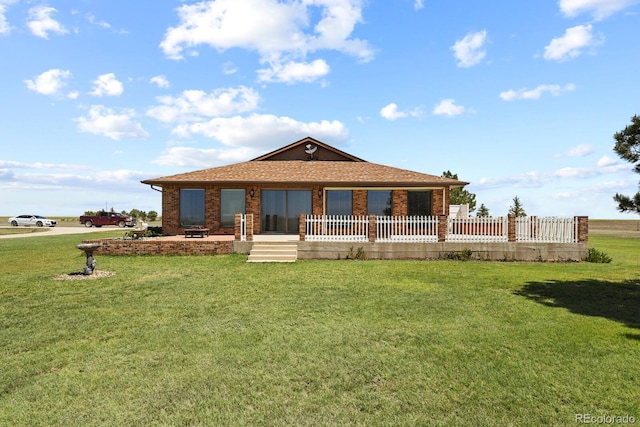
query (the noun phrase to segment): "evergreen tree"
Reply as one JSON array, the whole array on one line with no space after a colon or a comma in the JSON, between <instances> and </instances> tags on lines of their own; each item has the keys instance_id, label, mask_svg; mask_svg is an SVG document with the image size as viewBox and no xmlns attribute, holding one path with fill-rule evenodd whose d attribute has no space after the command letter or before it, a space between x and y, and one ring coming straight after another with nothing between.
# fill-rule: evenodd
<instances>
[{"instance_id":1,"label":"evergreen tree","mask_svg":"<svg viewBox=\"0 0 640 427\"><path fill-rule=\"evenodd\" d=\"M489 211L489 209L482 203L478 209L477 213L476 214L477 217L488 217L490 216Z\"/></svg>"},{"instance_id":2,"label":"evergreen tree","mask_svg":"<svg viewBox=\"0 0 640 427\"><path fill-rule=\"evenodd\" d=\"M628 126L622 131L614 134L615 143L614 150L621 158L635 165L634 170L636 173L640 173L640 117L635 115L631 118L632 124ZM631 212L640 214L640 190L635 195L631 197L617 193L613 198L618 204L617 209L621 212Z\"/></svg>"},{"instance_id":3,"label":"evergreen tree","mask_svg":"<svg viewBox=\"0 0 640 427\"><path fill-rule=\"evenodd\" d=\"M469 208L469 212L474 212L476 205L476 195L473 193L471 193L463 188L452 188L450 192L450 204L457 205L468 204ZM447 170L446 172L443 172L442 177L459 180L458 175L451 172Z\"/></svg>"},{"instance_id":4,"label":"evergreen tree","mask_svg":"<svg viewBox=\"0 0 640 427\"><path fill-rule=\"evenodd\" d=\"M513 200L513 205L509 208L509 212L508 213L513 215L522 217L527 216L527 215L520 201L518 196L515 196Z\"/></svg>"}]
</instances>

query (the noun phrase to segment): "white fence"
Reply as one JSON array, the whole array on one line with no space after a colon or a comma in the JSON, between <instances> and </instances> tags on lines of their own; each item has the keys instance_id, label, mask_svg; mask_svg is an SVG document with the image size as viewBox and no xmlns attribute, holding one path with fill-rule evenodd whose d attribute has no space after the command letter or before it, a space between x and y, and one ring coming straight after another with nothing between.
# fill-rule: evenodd
<instances>
[{"instance_id":1,"label":"white fence","mask_svg":"<svg viewBox=\"0 0 640 427\"><path fill-rule=\"evenodd\" d=\"M578 222L576 218L540 217L516 217L516 241L525 242L556 243L573 243L578 241Z\"/></svg>"},{"instance_id":2,"label":"white fence","mask_svg":"<svg viewBox=\"0 0 640 427\"><path fill-rule=\"evenodd\" d=\"M414 242L426 243L439 241L438 227L446 227L444 242L509 242L509 217L495 217L441 218L429 216L411 216L403 217L375 216L375 242ZM348 242L368 242L370 238L370 216L357 216L307 215L305 223L305 241ZM510 236L517 242L558 243L578 243L578 218L534 217L511 217L515 224L515 236Z\"/></svg>"},{"instance_id":3,"label":"white fence","mask_svg":"<svg viewBox=\"0 0 640 427\"><path fill-rule=\"evenodd\" d=\"M369 238L369 220L367 216L328 215L306 215L305 240L312 241L368 242Z\"/></svg>"},{"instance_id":4,"label":"white fence","mask_svg":"<svg viewBox=\"0 0 640 427\"><path fill-rule=\"evenodd\" d=\"M444 241L457 242L508 242L508 217L479 217L457 218L448 217L447 222L447 234Z\"/></svg>"},{"instance_id":5,"label":"white fence","mask_svg":"<svg viewBox=\"0 0 640 427\"><path fill-rule=\"evenodd\" d=\"M385 216L376 216L375 220L376 228L376 242L438 242L438 218L431 216L401 216L397 217Z\"/></svg>"}]
</instances>

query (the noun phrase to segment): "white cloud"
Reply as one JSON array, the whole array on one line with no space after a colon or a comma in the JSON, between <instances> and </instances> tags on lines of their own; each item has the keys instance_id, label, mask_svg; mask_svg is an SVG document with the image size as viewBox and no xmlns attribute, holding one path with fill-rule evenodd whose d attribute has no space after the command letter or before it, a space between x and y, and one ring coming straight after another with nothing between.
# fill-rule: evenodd
<instances>
[{"instance_id":1,"label":"white cloud","mask_svg":"<svg viewBox=\"0 0 640 427\"><path fill-rule=\"evenodd\" d=\"M614 166L618 165L619 161L615 159L608 156L604 156L598 160L597 165L600 168L605 168Z\"/></svg>"},{"instance_id":2,"label":"white cloud","mask_svg":"<svg viewBox=\"0 0 640 427\"><path fill-rule=\"evenodd\" d=\"M580 25L567 29L563 36L553 39L544 49L543 57L548 60L560 61L560 62L578 57L582 54L584 49L598 46L604 43L604 37L600 35L596 37L592 34L593 28L591 24L586 25Z\"/></svg>"},{"instance_id":3,"label":"white cloud","mask_svg":"<svg viewBox=\"0 0 640 427\"><path fill-rule=\"evenodd\" d=\"M571 147L567 152L560 154L556 154L555 157L583 157L593 153L595 150L591 145L587 144L583 144L577 146Z\"/></svg>"},{"instance_id":4,"label":"white cloud","mask_svg":"<svg viewBox=\"0 0 640 427\"><path fill-rule=\"evenodd\" d=\"M414 8L415 10L419 10L425 7L424 6L423 0L415 0L414 3Z\"/></svg>"},{"instance_id":5,"label":"white cloud","mask_svg":"<svg viewBox=\"0 0 640 427\"><path fill-rule=\"evenodd\" d=\"M552 171L532 171L522 174L492 178L482 178L476 185L480 188L492 188L507 187L526 188L541 187L554 181L572 179L582 180L594 177L628 171L632 168L627 164L620 164L615 160L607 156L602 158L593 166L579 168L573 167L565 167Z\"/></svg>"},{"instance_id":6,"label":"white cloud","mask_svg":"<svg viewBox=\"0 0 640 427\"><path fill-rule=\"evenodd\" d=\"M11 27L5 16L6 12L6 5L1 2L0 3L0 35L5 34L9 34L11 31Z\"/></svg>"},{"instance_id":7,"label":"white cloud","mask_svg":"<svg viewBox=\"0 0 640 427\"><path fill-rule=\"evenodd\" d=\"M398 107L396 103L391 103L381 109L380 112L381 117L393 121L400 118L411 117L419 117L422 113L419 107L409 111L398 111Z\"/></svg>"},{"instance_id":8,"label":"white cloud","mask_svg":"<svg viewBox=\"0 0 640 427\"><path fill-rule=\"evenodd\" d=\"M106 29L110 29L112 28L111 24L108 23L104 21L98 21L93 14L87 14L86 17L87 21L92 24L100 27Z\"/></svg>"},{"instance_id":9,"label":"white cloud","mask_svg":"<svg viewBox=\"0 0 640 427\"><path fill-rule=\"evenodd\" d=\"M173 133L180 137L188 137L194 134L198 134L218 140L225 145L237 147L261 147L276 148L284 141L296 140L311 135L328 143L345 141L348 136L348 130L342 122L336 120L332 121L325 120L306 123L287 117L280 117L273 115L265 115L253 114L246 117L236 116L228 118L215 118L209 121L190 124L183 124L174 129Z\"/></svg>"},{"instance_id":10,"label":"white cloud","mask_svg":"<svg viewBox=\"0 0 640 427\"><path fill-rule=\"evenodd\" d=\"M583 13L589 13L598 21L603 19L636 3L637 3L637 0L559 0L559 6L562 14L568 17L574 17Z\"/></svg>"},{"instance_id":11,"label":"white cloud","mask_svg":"<svg viewBox=\"0 0 640 427\"><path fill-rule=\"evenodd\" d=\"M350 37L356 24L362 22L362 11L361 0L319 0L299 2L281 2L277 0L219 0L185 4L178 8L179 24L167 30L160 46L167 57L174 59L183 59L186 50L205 44L221 51L233 48L242 48L258 52L261 62L269 64L273 69L270 75L279 76L278 69L285 68L291 63L303 63L307 54L321 50L336 50L365 61L372 60L374 53L367 42ZM322 63L317 63L312 71L318 72L317 67ZM274 78L269 81L291 81ZM317 22L312 22L314 17L319 17ZM305 78L297 81L309 81ZM261 70L263 77L266 70Z\"/></svg>"},{"instance_id":12,"label":"white cloud","mask_svg":"<svg viewBox=\"0 0 640 427\"><path fill-rule=\"evenodd\" d=\"M242 162L258 156L261 151L243 147L230 149L201 149L190 147L169 147L162 155L151 162L153 163L165 166L173 166L197 168L208 168L226 164Z\"/></svg>"},{"instance_id":13,"label":"white cloud","mask_svg":"<svg viewBox=\"0 0 640 427\"><path fill-rule=\"evenodd\" d=\"M93 83L93 90L90 95L92 95L101 97L106 95L109 96L118 96L122 94L124 90L124 86L121 82L117 80L114 73L107 73L99 76Z\"/></svg>"},{"instance_id":14,"label":"white cloud","mask_svg":"<svg viewBox=\"0 0 640 427\"><path fill-rule=\"evenodd\" d=\"M554 96L559 96L566 92L572 91L576 88L574 84L568 84L563 86L555 84L553 85L542 84L533 89L528 89L524 88L516 90L511 89L499 94L500 98L506 101L518 100L522 99L527 100L539 99L544 93L548 93Z\"/></svg>"},{"instance_id":15,"label":"white cloud","mask_svg":"<svg viewBox=\"0 0 640 427\"><path fill-rule=\"evenodd\" d=\"M486 51L484 47L487 37L487 30L467 34L462 40L457 40L451 48L457 61L457 67L470 67L478 64L486 55Z\"/></svg>"},{"instance_id":16,"label":"white cloud","mask_svg":"<svg viewBox=\"0 0 640 427\"><path fill-rule=\"evenodd\" d=\"M348 130L340 121L326 121L306 123L297 121L287 117L278 117L271 115L259 115L255 114L248 117L237 117L216 119L209 122L195 125L184 125L178 133L183 132L185 136L197 133L216 139L228 148L213 148L201 149L192 147L176 146L169 147L162 155L152 162L165 166L174 166L203 168L249 160L268 150L281 146L283 140L300 139L311 135L333 145L339 145L345 142L348 137Z\"/></svg>"},{"instance_id":17,"label":"white cloud","mask_svg":"<svg viewBox=\"0 0 640 427\"><path fill-rule=\"evenodd\" d=\"M382 117L388 120L397 120L395 119L406 117L406 113L400 112L398 112L398 108L397 104L393 103L391 103L381 109L380 114Z\"/></svg>"},{"instance_id":18,"label":"white cloud","mask_svg":"<svg viewBox=\"0 0 640 427\"><path fill-rule=\"evenodd\" d=\"M144 139L149 136L148 132L143 129L141 124L134 120L136 114L133 110L127 109L123 110L119 115L112 110L101 105L95 105L90 108L87 116L77 118L75 120L78 124L79 131L99 135L103 135L114 140L118 140L122 138L131 138Z\"/></svg>"},{"instance_id":19,"label":"white cloud","mask_svg":"<svg viewBox=\"0 0 640 427\"><path fill-rule=\"evenodd\" d=\"M71 72L68 70L53 69L46 71L32 79L23 80L28 89L44 95L60 95L62 88L67 85L66 80L71 77Z\"/></svg>"},{"instance_id":20,"label":"white cloud","mask_svg":"<svg viewBox=\"0 0 640 427\"><path fill-rule=\"evenodd\" d=\"M169 88L170 84L165 75L159 75L155 76L150 79L150 83L156 84L159 88Z\"/></svg>"},{"instance_id":21,"label":"white cloud","mask_svg":"<svg viewBox=\"0 0 640 427\"><path fill-rule=\"evenodd\" d=\"M311 82L328 74L331 69L323 59L317 59L310 63L300 62L295 62L291 61L285 64L281 64L277 62L271 65L271 68L263 69L258 70L258 81L265 82L281 82L289 84L299 82Z\"/></svg>"},{"instance_id":22,"label":"white cloud","mask_svg":"<svg viewBox=\"0 0 640 427\"><path fill-rule=\"evenodd\" d=\"M109 23L105 21L101 21L97 20L95 16L92 14L87 14L86 17L87 21L91 24L100 27L104 29L110 30L115 33L120 34L128 34L128 32L127 31L122 29L118 30L114 29L112 25Z\"/></svg>"},{"instance_id":23,"label":"white cloud","mask_svg":"<svg viewBox=\"0 0 640 427\"><path fill-rule=\"evenodd\" d=\"M462 114L466 111L465 107L461 106L455 105L455 99L444 99L434 107L433 114L438 115L454 116Z\"/></svg>"},{"instance_id":24,"label":"white cloud","mask_svg":"<svg viewBox=\"0 0 640 427\"><path fill-rule=\"evenodd\" d=\"M29 9L29 20L26 22L28 27L34 35L48 40L49 32L61 35L69 32L64 26L52 18L51 16L58 11L54 8L45 6L37 6Z\"/></svg>"},{"instance_id":25,"label":"white cloud","mask_svg":"<svg viewBox=\"0 0 640 427\"><path fill-rule=\"evenodd\" d=\"M46 163L39 162L29 163L13 161L0 160L0 168L25 169L52 169L69 170L89 169L89 167L85 165L62 164Z\"/></svg>"},{"instance_id":26,"label":"white cloud","mask_svg":"<svg viewBox=\"0 0 640 427\"><path fill-rule=\"evenodd\" d=\"M260 95L251 88L241 87L214 90L209 94L199 90L191 90L183 91L178 97L166 96L155 98L160 105L148 109L146 115L165 123L182 123L192 121L197 121L213 117L224 116L253 111L257 108L260 101Z\"/></svg>"},{"instance_id":27,"label":"white cloud","mask_svg":"<svg viewBox=\"0 0 640 427\"><path fill-rule=\"evenodd\" d=\"M237 68L235 66L232 62L225 62L223 65L223 73L226 75L231 75L236 73L237 72Z\"/></svg>"}]
</instances>

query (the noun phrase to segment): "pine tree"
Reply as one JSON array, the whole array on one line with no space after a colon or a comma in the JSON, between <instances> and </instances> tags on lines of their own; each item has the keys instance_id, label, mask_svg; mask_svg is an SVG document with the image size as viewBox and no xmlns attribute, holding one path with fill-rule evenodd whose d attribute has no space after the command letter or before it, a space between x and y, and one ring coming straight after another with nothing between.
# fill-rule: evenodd
<instances>
[{"instance_id":1,"label":"pine tree","mask_svg":"<svg viewBox=\"0 0 640 427\"><path fill-rule=\"evenodd\" d=\"M632 124L628 126L622 131L614 134L615 143L614 150L621 158L635 165L634 170L636 173L640 173L640 117L635 115L631 118ZM617 209L621 212L631 212L640 214L640 191L631 197L617 193L613 198L618 204Z\"/></svg>"},{"instance_id":2,"label":"pine tree","mask_svg":"<svg viewBox=\"0 0 640 427\"><path fill-rule=\"evenodd\" d=\"M517 216L522 217L527 216L527 215L520 201L518 196L515 196L513 200L513 205L509 208L509 212L507 213Z\"/></svg>"},{"instance_id":3,"label":"pine tree","mask_svg":"<svg viewBox=\"0 0 640 427\"><path fill-rule=\"evenodd\" d=\"M477 213L476 214L477 217L488 217L490 216L489 211L489 209L482 203L478 209Z\"/></svg>"},{"instance_id":4,"label":"pine tree","mask_svg":"<svg viewBox=\"0 0 640 427\"><path fill-rule=\"evenodd\" d=\"M452 188L450 192L450 204L457 205L467 204L469 207L469 212L474 212L476 205L476 195L462 188ZM448 171L445 172L443 172L442 177L459 180L458 175Z\"/></svg>"}]
</instances>

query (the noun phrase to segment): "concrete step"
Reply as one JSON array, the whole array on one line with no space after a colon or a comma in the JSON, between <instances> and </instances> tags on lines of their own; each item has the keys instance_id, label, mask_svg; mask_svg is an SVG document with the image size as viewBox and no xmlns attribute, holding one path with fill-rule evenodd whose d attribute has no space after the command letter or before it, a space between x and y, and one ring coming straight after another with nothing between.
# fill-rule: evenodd
<instances>
[{"instance_id":1,"label":"concrete step","mask_svg":"<svg viewBox=\"0 0 640 427\"><path fill-rule=\"evenodd\" d=\"M246 262L295 262L297 259L297 244L275 243L262 243L258 244L254 244Z\"/></svg>"}]
</instances>

